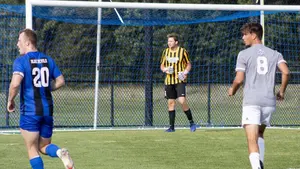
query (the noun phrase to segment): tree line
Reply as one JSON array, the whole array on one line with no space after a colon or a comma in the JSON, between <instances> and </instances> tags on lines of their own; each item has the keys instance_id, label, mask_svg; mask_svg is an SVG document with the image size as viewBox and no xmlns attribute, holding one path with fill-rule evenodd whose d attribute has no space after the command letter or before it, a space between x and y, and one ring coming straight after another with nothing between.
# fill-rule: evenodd
<instances>
[{"instance_id":1,"label":"tree line","mask_svg":"<svg viewBox=\"0 0 300 169\"><path fill-rule=\"evenodd\" d=\"M226 83L232 81L234 70L236 57L239 51L243 49L243 45L241 41L240 27L245 23L251 21L258 21L258 17L255 16L223 22L209 22L185 24L151 25L138 25L124 26L115 24L111 25L107 24L101 26L101 54L99 69L101 74L100 78L100 82L143 82L149 78L153 81L162 82L162 75L159 69L159 62L162 50L166 47L167 42L166 35L174 31L180 35L180 45L186 48L190 55L193 65L193 71L190 77L190 81L196 83ZM37 31L40 40L39 45L40 50L55 58L69 81L75 83L79 82L89 84L94 81L96 62L97 30L97 24L76 24L76 22L66 22L48 18L35 18L34 23L34 27ZM297 47L299 40L294 36L299 36L299 27L293 23L300 21L297 13L279 13L278 14L266 15L266 45L275 48L284 54L291 62L292 70L298 71L297 62L299 59ZM152 21L159 19L159 15L163 18L174 18L175 12L167 11L144 12L139 10L119 10L123 18L147 18ZM142 0L136 1L123 0L122 2L148 2L171 3L201 3L254 4L254 0ZM185 13L187 16L180 16L182 13L177 13L178 17L183 17L189 18L199 15L199 18L205 19L205 14L208 17L219 17L223 15L232 15L229 13L222 13L219 11L207 11L202 13L197 12ZM296 0L266 0L265 4L295 4ZM24 15L10 21L2 21L2 25L9 23L11 27L17 27ZM71 16L80 16L82 20L86 20L91 19L85 16L88 12L77 11L73 11ZM24 4L24 1L1 0L2 3L11 4ZM112 9L102 11L103 16L115 15L115 11ZM14 56L8 59L3 57L0 62L11 64ZM51 11L57 16L63 17L64 10ZM16 40L17 34L13 35L7 32L3 32L4 35L9 35L11 40ZM10 46L7 53L17 53L15 46ZM12 14L8 12L7 16Z\"/></svg>"}]
</instances>

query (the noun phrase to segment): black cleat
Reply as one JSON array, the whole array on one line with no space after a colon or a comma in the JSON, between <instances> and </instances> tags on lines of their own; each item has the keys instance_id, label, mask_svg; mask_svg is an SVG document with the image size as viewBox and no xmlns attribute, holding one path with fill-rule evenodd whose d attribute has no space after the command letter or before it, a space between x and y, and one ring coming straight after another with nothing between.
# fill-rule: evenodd
<instances>
[{"instance_id":1,"label":"black cleat","mask_svg":"<svg viewBox=\"0 0 300 169\"><path fill-rule=\"evenodd\" d=\"M260 168L263 169L264 169L264 166L262 161L260 161Z\"/></svg>"},{"instance_id":2,"label":"black cleat","mask_svg":"<svg viewBox=\"0 0 300 169\"><path fill-rule=\"evenodd\" d=\"M175 129L171 128L170 128L166 130L164 131L166 132L175 132Z\"/></svg>"}]
</instances>

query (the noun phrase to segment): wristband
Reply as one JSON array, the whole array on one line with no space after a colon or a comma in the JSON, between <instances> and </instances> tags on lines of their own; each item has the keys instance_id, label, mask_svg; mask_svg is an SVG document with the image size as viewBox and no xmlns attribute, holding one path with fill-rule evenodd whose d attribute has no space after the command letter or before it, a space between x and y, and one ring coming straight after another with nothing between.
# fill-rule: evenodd
<instances>
[{"instance_id":1,"label":"wristband","mask_svg":"<svg viewBox=\"0 0 300 169\"><path fill-rule=\"evenodd\" d=\"M185 75L186 75L190 72L186 70L182 73Z\"/></svg>"}]
</instances>

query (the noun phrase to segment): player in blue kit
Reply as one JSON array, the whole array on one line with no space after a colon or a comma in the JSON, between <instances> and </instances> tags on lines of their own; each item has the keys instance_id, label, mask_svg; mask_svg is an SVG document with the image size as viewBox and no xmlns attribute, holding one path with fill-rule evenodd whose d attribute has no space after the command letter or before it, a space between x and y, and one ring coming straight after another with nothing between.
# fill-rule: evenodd
<instances>
[{"instance_id":1,"label":"player in blue kit","mask_svg":"<svg viewBox=\"0 0 300 169\"><path fill-rule=\"evenodd\" d=\"M39 153L42 153L51 157L59 157L62 161L66 169L74 169L74 164L69 154L68 150L64 148L60 148L56 145L51 143L51 139L53 131L53 102L51 92L60 88L65 84L64 78L62 74L52 58L42 53L37 50L37 36L33 30L25 29L20 31L17 45L21 56L14 61L13 68L13 76L10 84L8 101L7 105L7 109L10 113L15 111L15 104L14 100L20 90L20 131L26 145L31 167L34 169L44 169L44 165Z\"/></svg>"}]
</instances>

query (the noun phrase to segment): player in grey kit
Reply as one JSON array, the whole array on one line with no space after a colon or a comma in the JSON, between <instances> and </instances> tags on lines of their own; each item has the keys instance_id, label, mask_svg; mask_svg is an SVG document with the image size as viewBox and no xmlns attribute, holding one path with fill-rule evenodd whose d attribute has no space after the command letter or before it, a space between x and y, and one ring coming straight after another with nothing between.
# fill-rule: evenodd
<instances>
[{"instance_id":1,"label":"player in grey kit","mask_svg":"<svg viewBox=\"0 0 300 169\"><path fill-rule=\"evenodd\" d=\"M278 100L283 100L286 88L288 83L289 71L286 62L283 58L282 54L263 45L261 41L263 33L262 26L258 23L246 23L241 29L245 45L250 47L239 53L236 65L236 76L231 87L229 88L228 93L229 96L233 96L237 91L245 79L243 105L242 124L245 130L248 144L249 158L252 168L253 169L263 169L264 151L264 139L263 134L266 128L270 123L272 113L275 112L276 100L276 96ZM275 83L275 74L278 67L282 74L282 80L280 89L275 97L274 89Z\"/></svg>"}]
</instances>

